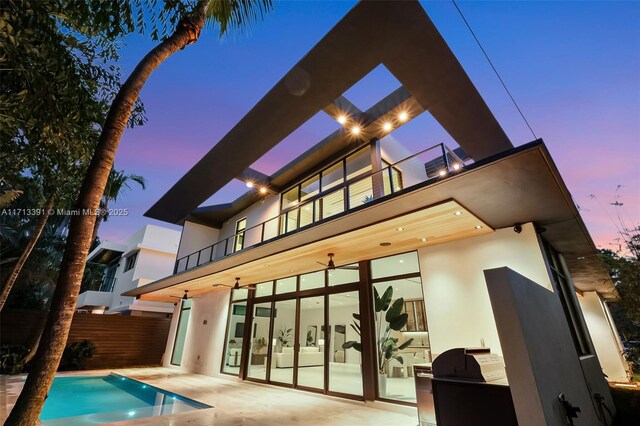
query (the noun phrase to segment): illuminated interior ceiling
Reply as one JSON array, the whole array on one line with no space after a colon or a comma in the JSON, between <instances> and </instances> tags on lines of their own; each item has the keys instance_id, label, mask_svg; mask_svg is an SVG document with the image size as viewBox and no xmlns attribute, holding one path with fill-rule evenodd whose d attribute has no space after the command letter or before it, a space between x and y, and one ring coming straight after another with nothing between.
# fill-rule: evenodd
<instances>
[{"instance_id":1,"label":"illuminated interior ceiling","mask_svg":"<svg viewBox=\"0 0 640 426\"><path fill-rule=\"evenodd\" d=\"M174 297L179 297L183 295L184 290L189 290L189 296L195 296L221 289L213 284L233 285L237 276L243 285L252 284L293 275L316 271L323 268L316 262L326 262L328 253L334 253L336 265L344 265L428 246L485 234L493 232L492 228L454 200L450 200L430 207L359 229L272 255L206 276L141 295L141 299L157 301L175 301Z\"/></svg>"}]
</instances>

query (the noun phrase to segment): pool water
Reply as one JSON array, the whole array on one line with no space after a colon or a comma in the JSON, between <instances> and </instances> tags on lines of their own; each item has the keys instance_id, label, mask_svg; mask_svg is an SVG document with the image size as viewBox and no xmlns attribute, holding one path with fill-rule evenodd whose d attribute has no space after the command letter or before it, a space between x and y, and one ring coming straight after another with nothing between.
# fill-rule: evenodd
<instances>
[{"instance_id":1,"label":"pool water","mask_svg":"<svg viewBox=\"0 0 640 426\"><path fill-rule=\"evenodd\" d=\"M128 378L113 373L107 376L93 376L61 377L55 378L44 406L40 419L45 426L66 425L64 426L91 425L184 412L211 407L209 406Z\"/></svg>"}]
</instances>

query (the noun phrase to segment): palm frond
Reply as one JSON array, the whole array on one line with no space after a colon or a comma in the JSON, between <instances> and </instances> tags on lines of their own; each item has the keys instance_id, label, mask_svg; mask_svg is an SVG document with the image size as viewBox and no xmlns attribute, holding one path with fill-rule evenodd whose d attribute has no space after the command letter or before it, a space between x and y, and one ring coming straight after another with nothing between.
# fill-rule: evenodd
<instances>
[{"instance_id":1,"label":"palm frond","mask_svg":"<svg viewBox=\"0 0 640 426\"><path fill-rule=\"evenodd\" d=\"M273 2L270 0L211 0L208 6L207 13L207 23L211 25L216 25L220 27L220 34L224 35L231 29L241 29L245 28L252 22L260 20L269 12L273 9Z\"/></svg>"}]
</instances>

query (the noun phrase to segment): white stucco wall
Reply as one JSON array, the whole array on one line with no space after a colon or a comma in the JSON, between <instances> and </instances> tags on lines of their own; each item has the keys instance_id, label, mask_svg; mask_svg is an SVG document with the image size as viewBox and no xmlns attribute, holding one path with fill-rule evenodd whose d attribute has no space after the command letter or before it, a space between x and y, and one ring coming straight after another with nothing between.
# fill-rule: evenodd
<instances>
[{"instance_id":1,"label":"white stucco wall","mask_svg":"<svg viewBox=\"0 0 640 426\"><path fill-rule=\"evenodd\" d=\"M499 355L501 351L497 330L483 273L484 270L506 266L537 283L551 289L551 283L533 225L525 224L520 234L515 233L511 228L500 229L493 233L468 239L423 248L418 251L423 285L432 354L437 355L449 349L457 347L479 347L483 338L486 346Z\"/></svg>"},{"instance_id":2,"label":"white stucco wall","mask_svg":"<svg viewBox=\"0 0 640 426\"><path fill-rule=\"evenodd\" d=\"M230 377L220 373L224 344L225 331L229 304L229 290L221 289L201 297L192 299L192 306L186 336L181 368L195 373L216 376ZM179 313L178 307L175 308L173 317L164 360L164 365L170 367L171 357Z\"/></svg>"},{"instance_id":3,"label":"white stucco wall","mask_svg":"<svg viewBox=\"0 0 640 426\"><path fill-rule=\"evenodd\" d=\"M620 354L622 349L617 332L609 321L606 310L608 309L596 292L587 292L580 295L578 295L578 299L601 366L609 381L628 381L623 359Z\"/></svg>"},{"instance_id":4,"label":"white stucco wall","mask_svg":"<svg viewBox=\"0 0 640 426\"><path fill-rule=\"evenodd\" d=\"M280 198L280 194L274 194L266 197L231 218L224 223L220 233L220 240L227 238L235 234L236 222L245 217L247 218L246 228L248 229L275 217L279 214ZM253 230L248 230L245 234L245 248L260 242L261 236L261 229L257 228ZM272 222L275 226L276 221Z\"/></svg>"},{"instance_id":5,"label":"white stucco wall","mask_svg":"<svg viewBox=\"0 0 640 426\"><path fill-rule=\"evenodd\" d=\"M218 242L220 230L191 222L186 221L184 224L182 234L180 239L179 248L177 252L177 259L181 258L213 244Z\"/></svg>"}]
</instances>

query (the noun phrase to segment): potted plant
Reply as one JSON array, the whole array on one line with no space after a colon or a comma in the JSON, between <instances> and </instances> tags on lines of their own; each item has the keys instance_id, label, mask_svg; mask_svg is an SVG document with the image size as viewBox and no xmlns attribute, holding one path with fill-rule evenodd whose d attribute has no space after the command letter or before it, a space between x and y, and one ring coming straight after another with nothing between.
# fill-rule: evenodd
<instances>
[{"instance_id":1,"label":"potted plant","mask_svg":"<svg viewBox=\"0 0 640 426\"><path fill-rule=\"evenodd\" d=\"M253 345L253 353L256 354L260 354L264 353L264 350L267 346L266 338L265 337L261 337L256 339L255 338Z\"/></svg>"},{"instance_id":2,"label":"potted plant","mask_svg":"<svg viewBox=\"0 0 640 426\"><path fill-rule=\"evenodd\" d=\"M375 312L375 318L378 329L376 347L378 354L378 376L380 396L386 395L386 375L389 363L392 359L397 360L400 364L404 364L403 358L399 355L399 351L406 348L413 342L413 337L400 344L398 339L390 335L394 331L401 331L406 325L408 318L408 314L402 312L404 305L404 300L401 296L392 303L393 295L393 287L389 286L381 297L374 286ZM343 349L353 348L361 353L362 349L361 342L351 341L347 341L342 346ZM350 325L354 331L361 336L360 325L360 314L353 314L354 322Z\"/></svg>"},{"instance_id":3,"label":"potted plant","mask_svg":"<svg viewBox=\"0 0 640 426\"><path fill-rule=\"evenodd\" d=\"M282 328L278 330L277 340L280 346L280 348L284 347L288 347L290 342L292 338L291 334L293 329L291 328L287 328L285 324Z\"/></svg>"}]
</instances>

